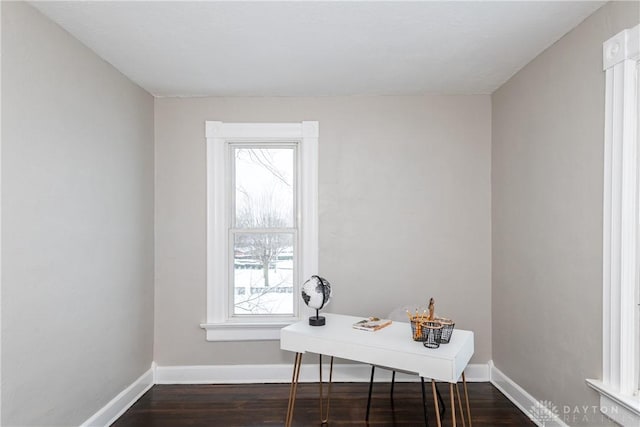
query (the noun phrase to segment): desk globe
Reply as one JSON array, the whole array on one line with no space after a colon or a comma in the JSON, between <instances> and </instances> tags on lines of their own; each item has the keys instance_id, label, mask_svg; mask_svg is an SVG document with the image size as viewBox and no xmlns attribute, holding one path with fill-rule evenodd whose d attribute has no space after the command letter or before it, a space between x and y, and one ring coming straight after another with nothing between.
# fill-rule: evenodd
<instances>
[{"instance_id":1,"label":"desk globe","mask_svg":"<svg viewBox=\"0 0 640 427\"><path fill-rule=\"evenodd\" d=\"M316 315L309 318L309 324L312 326L324 326L326 321L324 316L319 316L319 310L327 305L331 297L331 284L325 279L316 275L314 275L302 285L301 294L305 304L311 308L316 310Z\"/></svg>"}]
</instances>

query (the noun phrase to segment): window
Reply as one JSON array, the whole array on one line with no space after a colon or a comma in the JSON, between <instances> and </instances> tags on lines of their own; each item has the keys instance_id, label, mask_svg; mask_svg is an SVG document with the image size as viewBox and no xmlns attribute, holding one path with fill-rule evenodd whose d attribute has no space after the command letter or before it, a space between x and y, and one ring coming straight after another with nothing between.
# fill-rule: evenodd
<instances>
[{"instance_id":1,"label":"window","mask_svg":"<svg viewBox=\"0 0 640 427\"><path fill-rule=\"evenodd\" d=\"M279 328L298 320L303 309L300 304L299 284L317 272L318 258L317 170L318 122L286 123L228 123L208 121L206 125L207 157L207 322L200 326L206 330L207 340L214 341L279 339Z\"/></svg>"},{"instance_id":2,"label":"window","mask_svg":"<svg viewBox=\"0 0 640 427\"><path fill-rule=\"evenodd\" d=\"M604 69L606 73L604 172L603 278L603 380L587 380L588 384L600 393L600 408L603 413L623 425L638 425L640 421L640 397L638 392L640 375L640 322L638 308L639 300L640 248L640 189L639 185L640 157L638 146L638 117L640 98L638 87L640 51L640 25L620 33L603 44Z\"/></svg>"},{"instance_id":3,"label":"window","mask_svg":"<svg viewBox=\"0 0 640 427\"><path fill-rule=\"evenodd\" d=\"M231 185L232 193L230 235L231 245L229 283L232 295L229 310L232 316L279 315L294 316L297 311L294 307L297 300L293 296L294 282L298 282L296 256L297 226L296 184L295 167L297 156L295 145L267 143L246 145L242 144L230 144L231 159Z\"/></svg>"}]
</instances>

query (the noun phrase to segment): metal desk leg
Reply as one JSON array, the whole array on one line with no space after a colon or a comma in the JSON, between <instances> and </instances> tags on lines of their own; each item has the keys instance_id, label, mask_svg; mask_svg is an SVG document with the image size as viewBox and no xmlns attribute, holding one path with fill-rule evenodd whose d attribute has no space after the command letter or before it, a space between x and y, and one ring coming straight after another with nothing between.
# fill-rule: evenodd
<instances>
[{"instance_id":1,"label":"metal desk leg","mask_svg":"<svg viewBox=\"0 0 640 427\"><path fill-rule=\"evenodd\" d=\"M392 379L391 383L390 396L391 400L393 400L394 390L395 380L396 372L394 369L392 372Z\"/></svg>"},{"instance_id":2,"label":"metal desk leg","mask_svg":"<svg viewBox=\"0 0 640 427\"><path fill-rule=\"evenodd\" d=\"M440 415L441 419L445 414L446 412L446 407L444 401L438 388L436 382L436 388L437 396L440 406Z\"/></svg>"},{"instance_id":3,"label":"metal desk leg","mask_svg":"<svg viewBox=\"0 0 640 427\"><path fill-rule=\"evenodd\" d=\"M455 384L456 392L456 397L458 401L458 405L459 411L461 418L463 427L466 427L465 419L465 415L463 410L462 401L460 395L458 384L458 383Z\"/></svg>"},{"instance_id":4,"label":"metal desk leg","mask_svg":"<svg viewBox=\"0 0 640 427\"><path fill-rule=\"evenodd\" d=\"M328 390L326 408L326 417L324 417L324 405L323 392L322 369L322 356L320 353L319 358L319 371L320 401L320 416L321 424L327 424L329 419L330 399L331 394L332 378L333 366L334 358L335 357L331 356L330 363L330 368Z\"/></svg>"},{"instance_id":5,"label":"metal desk leg","mask_svg":"<svg viewBox=\"0 0 640 427\"><path fill-rule=\"evenodd\" d=\"M286 418L285 425L286 427L290 427L292 423L293 414L295 403L297 388L299 377L302 358L302 353L296 353L293 369L292 381L291 384Z\"/></svg>"},{"instance_id":6,"label":"metal desk leg","mask_svg":"<svg viewBox=\"0 0 640 427\"><path fill-rule=\"evenodd\" d=\"M435 380L432 379L432 388L434 400L435 410L436 415L437 427L442 427L441 424L441 419L439 407L439 403L437 397L437 392Z\"/></svg>"},{"instance_id":7,"label":"metal desk leg","mask_svg":"<svg viewBox=\"0 0 640 427\"><path fill-rule=\"evenodd\" d=\"M468 393L466 380L464 370L462 373L462 377L464 389L465 398L468 417L468 421L469 427L472 427L471 413L470 410L469 398Z\"/></svg>"},{"instance_id":8,"label":"metal desk leg","mask_svg":"<svg viewBox=\"0 0 640 427\"><path fill-rule=\"evenodd\" d=\"M455 427L457 426L456 421L455 399L454 390L454 385L455 384L451 383L449 384L450 392L451 410L452 422L452 426Z\"/></svg>"},{"instance_id":9,"label":"metal desk leg","mask_svg":"<svg viewBox=\"0 0 640 427\"><path fill-rule=\"evenodd\" d=\"M371 364L371 375L369 387L368 397L366 413L365 419L368 423L370 412L371 403L372 395L373 382L375 371L375 366Z\"/></svg>"},{"instance_id":10,"label":"metal desk leg","mask_svg":"<svg viewBox=\"0 0 640 427\"><path fill-rule=\"evenodd\" d=\"M423 412L424 412L425 427L428 427L428 418L426 400L425 396L426 396L425 392L424 377L420 377L421 381L422 399Z\"/></svg>"}]
</instances>

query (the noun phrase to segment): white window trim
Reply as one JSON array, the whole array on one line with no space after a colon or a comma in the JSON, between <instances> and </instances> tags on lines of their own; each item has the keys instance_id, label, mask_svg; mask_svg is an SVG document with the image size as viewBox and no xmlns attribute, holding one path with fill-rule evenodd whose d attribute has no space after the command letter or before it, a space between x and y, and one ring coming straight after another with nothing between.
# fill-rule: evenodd
<instances>
[{"instance_id":1,"label":"white window trim","mask_svg":"<svg viewBox=\"0 0 640 427\"><path fill-rule=\"evenodd\" d=\"M587 380L588 385L600 393L600 408L603 413L623 425L638 425L640 421L640 398L637 393L638 365L638 351L637 300L636 289L639 271L638 252L639 241L638 234L639 209L638 200L640 163L638 149L638 78L640 67L640 24L631 29L624 30L603 44L603 61L606 79L604 158L604 203L603 246L603 367L602 380Z\"/></svg>"},{"instance_id":2,"label":"white window trim","mask_svg":"<svg viewBox=\"0 0 640 427\"><path fill-rule=\"evenodd\" d=\"M227 195L226 169L228 165L226 154L226 143L234 142L298 141L300 162L299 175L299 219L300 229L299 243L300 253L304 255L298 259L299 277L305 278L318 273L318 148L319 126L318 122L308 121L297 123L226 123L218 121L206 121L205 132L207 148L207 322L200 325L206 332L206 340L214 341L278 340L281 327L298 320L303 313L298 312L297 316L284 318L275 316L271 319L265 318L240 321L231 318L228 312L228 249L226 239L214 238L218 236L227 236L230 211L226 203Z\"/></svg>"}]
</instances>

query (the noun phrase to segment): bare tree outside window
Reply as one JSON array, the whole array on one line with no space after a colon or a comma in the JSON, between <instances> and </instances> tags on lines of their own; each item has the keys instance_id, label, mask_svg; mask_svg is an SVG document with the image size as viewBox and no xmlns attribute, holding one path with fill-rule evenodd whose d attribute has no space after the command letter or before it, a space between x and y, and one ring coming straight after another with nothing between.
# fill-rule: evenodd
<instances>
[{"instance_id":1,"label":"bare tree outside window","mask_svg":"<svg viewBox=\"0 0 640 427\"><path fill-rule=\"evenodd\" d=\"M294 205L295 184L294 175L295 148L290 146L264 148L252 147L239 147L234 149L235 183L234 226L234 266L233 270L234 314L293 314L293 299L295 216Z\"/></svg>"},{"instance_id":2,"label":"bare tree outside window","mask_svg":"<svg viewBox=\"0 0 640 427\"><path fill-rule=\"evenodd\" d=\"M237 236L237 248L247 254L260 261L263 270L264 286L269 288L269 268L276 263L283 250L292 244L288 235L280 233L262 233L260 234L242 234ZM237 217L238 223L238 228L260 229L283 228L287 227L287 222L285 218L285 214L274 201L272 195L263 195L256 200L251 200L243 206Z\"/></svg>"}]
</instances>

